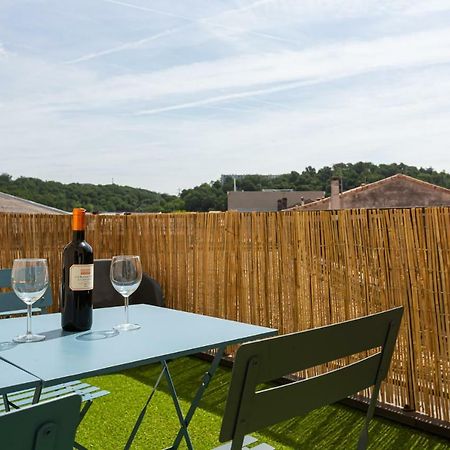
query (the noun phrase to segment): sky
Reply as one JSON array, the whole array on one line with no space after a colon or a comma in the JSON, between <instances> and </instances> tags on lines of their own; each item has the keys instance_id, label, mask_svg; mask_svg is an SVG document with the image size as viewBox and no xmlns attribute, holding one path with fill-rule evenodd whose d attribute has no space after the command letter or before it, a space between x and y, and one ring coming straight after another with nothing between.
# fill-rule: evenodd
<instances>
[{"instance_id":1,"label":"sky","mask_svg":"<svg viewBox=\"0 0 450 450\"><path fill-rule=\"evenodd\" d=\"M378 164L398 162L450 172L450 0L0 0L0 173L59 181L101 184L115 183L171 193L219 178L221 174L279 174L343 162L371 161Z\"/></svg>"}]
</instances>

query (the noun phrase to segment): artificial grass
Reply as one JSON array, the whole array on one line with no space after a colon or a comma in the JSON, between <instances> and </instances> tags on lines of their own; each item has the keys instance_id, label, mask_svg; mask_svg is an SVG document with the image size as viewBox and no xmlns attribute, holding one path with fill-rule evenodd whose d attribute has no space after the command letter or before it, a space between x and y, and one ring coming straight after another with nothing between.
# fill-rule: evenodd
<instances>
[{"instance_id":1,"label":"artificial grass","mask_svg":"<svg viewBox=\"0 0 450 450\"><path fill-rule=\"evenodd\" d=\"M91 450L108 450L123 449L136 419L147 398L160 371L160 365L150 365L112 375L89 379L88 382L109 390L111 394L96 400L78 430L77 441ZM356 447L364 416L362 412L339 405L332 405L314 411L305 416L287 421L252 435L258 439L258 443L265 442L279 450L324 449L348 450ZM219 368L207 389L189 427L189 431L195 448L201 450L209 450L219 446L218 437L231 375L231 370ZM159 450L170 446L179 429L177 416L164 379L150 404L140 429L132 446L132 450ZM450 449L450 442L383 419L374 418L371 423L369 434L369 449L386 450L432 449L437 450ZM169 365L182 408L186 412L209 364L196 358L185 358L172 361ZM187 448L184 442L179 448Z\"/></svg>"}]
</instances>

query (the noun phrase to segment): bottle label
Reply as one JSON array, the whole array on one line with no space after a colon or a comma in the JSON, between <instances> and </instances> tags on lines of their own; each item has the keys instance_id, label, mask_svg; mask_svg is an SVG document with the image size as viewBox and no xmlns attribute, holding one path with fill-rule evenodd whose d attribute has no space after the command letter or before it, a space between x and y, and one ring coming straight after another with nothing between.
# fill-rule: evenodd
<instances>
[{"instance_id":1,"label":"bottle label","mask_svg":"<svg viewBox=\"0 0 450 450\"><path fill-rule=\"evenodd\" d=\"M73 291L79 291L92 290L94 285L94 264L75 264L70 267L69 276L69 288Z\"/></svg>"}]
</instances>

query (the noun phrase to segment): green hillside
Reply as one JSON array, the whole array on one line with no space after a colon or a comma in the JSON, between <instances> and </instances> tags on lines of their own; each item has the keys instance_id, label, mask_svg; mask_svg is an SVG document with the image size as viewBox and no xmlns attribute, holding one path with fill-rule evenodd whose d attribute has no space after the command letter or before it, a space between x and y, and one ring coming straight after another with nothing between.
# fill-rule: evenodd
<instances>
[{"instance_id":1,"label":"green hillside","mask_svg":"<svg viewBox=\"0 0 450 450\"><path fill-rule=\"evenodd\" d=\"M1 174L0 179L0 191L64 210L69 211L74 207L83 207L92 212L97 211L121 212L125 211L140 212L168 212L183 209L185 204L179 197L126 186L121 186L113 184L105 185L83 184L75 183L67 184L51 181L45 181L35 178L20 177L14 180L7 174Z\"/></svg>"},{"instance_id":2,"label":"green hillside","mask_svg":"<svg viewBox=\"0 0 450 450\"><path fill-rule=\"evenodd\" d=\"M69 184L24 177L13 179L9 174L1 174L0 179L0 191L68 211L77 206L84 206L88 211L131 212L154 212L226 210L227 192L233 190L233 179L228 177L183 190L179 196L159 193L137 188L113 184L101 185L73 183ZM247 175L236 181L237 189L250 191L269 189L324 190L329 196L331 177L336 176L341 177L344 191L366 183L370 183L398 173L402 173L450 189L450 175L444 171L438 172L430 168L419 168L398 163L377 165L367 162L352 163L340 163L318 169L309 166L300 173L295 171L275 176L255 175Z\"/></svg>"}]
</instances>

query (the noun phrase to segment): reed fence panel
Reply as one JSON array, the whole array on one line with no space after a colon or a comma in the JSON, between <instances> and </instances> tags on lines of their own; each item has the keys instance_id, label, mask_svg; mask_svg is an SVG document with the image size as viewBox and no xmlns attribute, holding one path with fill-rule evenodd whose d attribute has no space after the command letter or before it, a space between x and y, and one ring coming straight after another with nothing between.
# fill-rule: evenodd
<instances>
[{"instance_id":1,"label":"reed fence panel","mask_svg":"<svg viewBox=\"0 0 450 450\"><path fill-rule=\"evenodd\" d=\"M450 290L450 207L409 209L321 211L270 213L197 213L175 214L97 215L88 216L87 239L93 247L96 259L121 254L140 254L145 270L162 284L168 307L278 328L282 334L341 321L400 305L406 307L403 323L389 374L380 394L380 401L402 407L407 407L435 419L450 421L450 342L449 338ZM58 299L62 249L70 239L70 217L59 215L4 214L0 215L0 267L11 267L14 257L43 257L48 258L54 299ZM327 367L312 368L301 375L310 376L340 365L339 361Z\"/></svg>"}]
</instances>

